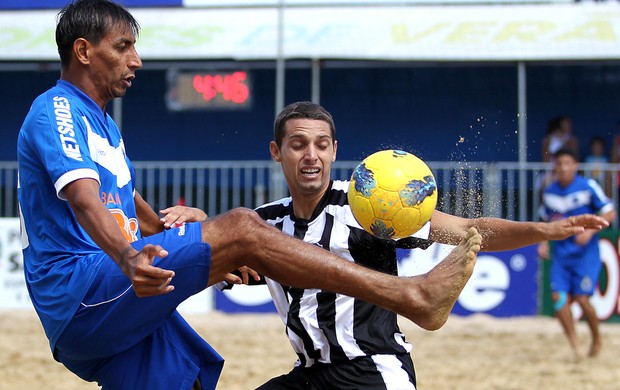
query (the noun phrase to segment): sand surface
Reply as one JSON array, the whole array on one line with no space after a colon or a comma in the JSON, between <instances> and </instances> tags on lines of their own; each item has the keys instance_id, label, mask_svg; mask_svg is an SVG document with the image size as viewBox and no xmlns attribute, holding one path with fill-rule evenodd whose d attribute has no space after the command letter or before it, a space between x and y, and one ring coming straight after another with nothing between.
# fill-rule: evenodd
<instances>
[{"instance_id":1,"label":"sand surface","mask_svg":"<svg viewBox=\"0 0 620 390\"><path fill-rule=\"evenodd\" d=\"M418 377L418 388L425 390L489 389L504 390L571 390L611 390L620 389L620 324L601 324L605 345L600 356L594 359L585 358L578 362L573 359L565 339L556 320L548 317L525 317L501 319L480 315L467 317L453 316L443 328L435 332L423 331L404 318L400 320L402 330L414 345L412 354ZM283 331L283 327L277 316L270 314L227 314L213 312L208 314L187 316L188 320L227 360L218 388L228 390L253 389L271 377L289 371L295 358ZM53 360L40 324L34 313L28 310L0 311L0 390L17 390L43 388L50 390L97 389L96 384L83 382ZM581 321L577 325L585 353L589 341L586 325Z\"/></svg>"}]
</instances>

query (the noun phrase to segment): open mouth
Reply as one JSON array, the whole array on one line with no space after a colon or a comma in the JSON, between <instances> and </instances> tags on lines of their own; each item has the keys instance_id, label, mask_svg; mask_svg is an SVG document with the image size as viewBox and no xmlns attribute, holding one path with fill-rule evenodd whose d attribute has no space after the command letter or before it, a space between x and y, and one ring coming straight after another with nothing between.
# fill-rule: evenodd
<instances>
[{"instance_id":1,"label":"open mouth","mask_svg":"<svg viewBox=\"0 0 620 390\"><path fill-rule=\"evenodd\" d=\"M304 176L314 176L319 174L320 173L320 169L318 168L304 168L306 169L301 169L301 174Z\"/></svg>"},{"instance_id":2,"label":"open mouth","mask_svg":"<svg viewBox=\"0 0 620 390\"><path fill-rule=\"evenodd\" d=\"M124 79L124 80L127 87L131 87L133 79L136 77L134 76L129 76Z\"/></svg>"}]
</instances>

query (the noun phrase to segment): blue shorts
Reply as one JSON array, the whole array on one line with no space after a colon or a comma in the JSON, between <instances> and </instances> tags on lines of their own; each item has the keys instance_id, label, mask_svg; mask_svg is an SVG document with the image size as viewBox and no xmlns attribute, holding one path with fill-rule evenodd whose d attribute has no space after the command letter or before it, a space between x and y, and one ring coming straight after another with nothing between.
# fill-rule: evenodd
<instances>
[{"instance_id":1,"label":"blue shorts","mask_svg":"<svg viewBox=\"0 0 620 390\"><path fill-rule=\"evenodd\" d=\"M53 356L75 374L88 381L95 381L105 389L190 389L196 378L200 378L203 389L215 389L223 364L223 358L185 322L176 309L181 302L207 287L210 267L210 246L202 241L201 223L192 223L151 236L131 244L138 250L147 244L158 244L168 251L168 256L162 259L155 258L154 265L166 269L174 270L175 276L171 283L176 287L171 293L157 297L140 298L136 296L128 279L112 259L106 255L101 268L73 318L57 342Z\"/></svg>"},{"instance_id":2,"label":"blue shorts","mask_svg":"<svg viewBox=\"0 0 620 390\"><path fill-rule=\"evenodd\" d=\"M551 290L554 292L564 292L570 294L571 296L582 295L590 296L594 294L594 291L598 283L599 275L602 267L602 263L598 257L590 257L579 260L573 259L565 261L553 260L551 265L550 274Z\"/></svg>"}]
</instances>

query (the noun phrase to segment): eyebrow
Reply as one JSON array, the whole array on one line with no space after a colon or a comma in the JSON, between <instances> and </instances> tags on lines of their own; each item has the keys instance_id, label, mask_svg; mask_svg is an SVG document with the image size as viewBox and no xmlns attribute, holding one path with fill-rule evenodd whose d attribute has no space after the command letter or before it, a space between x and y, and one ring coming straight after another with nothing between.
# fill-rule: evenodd
<instances>
[{"instance_id":1,"label":"eyebrow","mask_svg":"<svg viewBox=\"0 0 620 390\"><path fill-rule=\"evenodd\" d=\"M134 37L134 39L124 38L126 37L121 37L117 39L116 38L115 43L119 43L134 44L136 41Z\"/></svg>"},{"instance_id":2,"label":"eyebrow","mask_svg":"<svg viewBox=\"0 0 620 390\"><path fill-rule=\"evenodd\" d=\"M289 134L285 137L290 138L316 138L314 137L309 137L304 133L296 133L292 134ZM332 138L330 134L322 134L318 136L318 138L323 139L327 138L330 139Z\"/></svg>"}]
</instances>

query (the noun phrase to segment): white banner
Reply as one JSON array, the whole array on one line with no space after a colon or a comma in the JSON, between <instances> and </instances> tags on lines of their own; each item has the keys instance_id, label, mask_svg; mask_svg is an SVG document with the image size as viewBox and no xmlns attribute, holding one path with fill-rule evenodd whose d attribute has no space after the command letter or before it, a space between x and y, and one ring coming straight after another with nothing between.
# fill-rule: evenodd
<instances>
[{"instance_id":1,"label":"white banner","mask_svg":"<svg viewBox=\"0 0 620 390\"><path fill-rule=\"evenodd\" d=\"M0 309L13 309L32 308L32 304L26 288L23 265L23 259L20 234L20 225L19 218L0 218ZM202 313L207 312L213 309L213 289L209 288L191 297L185 301L179 306L179 310L183 313Z\"/></svg>"},{"instance_id":2,"label":"white banner","mask_svg":"<svg viewBox=\"0 0 620 390\"><path fill-rule=\"evenodd\" d=\"M0 218L0 309L21 308L33 308L26 287L23 268L23 259L21 245L19 218Z\"/></svg>"},{"instance_id":3,"label":"white banner","mask_svg":"<svg viewBox=\"0 0 620 390\"><path fill-rule=\"evenodd\" d=\"M449 61L525 61L529 60L620 59L620 4L615 2L600 3L504 5L485 6L479 5L380 7L289 8L284 11L283 57L290 58ZM142 28L138 44L138 50L144 60L273 59L277 57L278 13L277 8L195 9L172 8L168 9L132 9ZM17 60L58 60L54 39L56 11L12 11L0 13L0 61Z\"/></svg>"},{"instance_id":4,"label":"white banner","mask_svg":"<svg viewBox=\"0 0 620 390\"><path fill-rule=\"evenodd\" d=\"M383 5L387 2L392 5L428 4L432 1L426 0L330 0L183 0L183 6L188 7L221 7L244 6L268 6L291 5L301 5L305 6L312 5L329 5L335 3L341 5L345 4L350 5ZM496 5L522 3L520 4L533 3L569 3L575 0L489 0L485 2ZM450 3L480 3L480 0L450 0Z\"/></svg>"}]
</instances>

